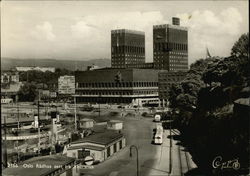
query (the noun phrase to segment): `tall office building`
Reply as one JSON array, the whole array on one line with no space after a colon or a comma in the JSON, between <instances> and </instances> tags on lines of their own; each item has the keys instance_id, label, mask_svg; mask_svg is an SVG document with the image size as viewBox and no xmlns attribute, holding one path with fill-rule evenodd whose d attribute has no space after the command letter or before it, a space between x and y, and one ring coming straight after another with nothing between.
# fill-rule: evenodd
<instances>
[{"instance_id":1,"label":"tall office building","mask_svg":"<svg viewBox=\"0 0 250 176\"><path fill-rule=\"evenodd\" d=\"M180 22L179 18L173 17L172 20L172 25L168 24L161 25L157 25L153 26L153 52L154 68L157 69L161 69L171 71L184 71L188 70L188 29L185 27L180 26Z\"/></svg>"},{"instance_id":2,"label":"tall office building","mask_svg":"<svg viewBox=\"0 0 250 176\"><path fill-rule=\"evenodd\" d=\"M114 68L139 68L141 64L145 63L145 33L140 31L129 30L125 29L121 29L117 30L112 30L111 33L111 67Z\"/></svg>"}]
</instances>

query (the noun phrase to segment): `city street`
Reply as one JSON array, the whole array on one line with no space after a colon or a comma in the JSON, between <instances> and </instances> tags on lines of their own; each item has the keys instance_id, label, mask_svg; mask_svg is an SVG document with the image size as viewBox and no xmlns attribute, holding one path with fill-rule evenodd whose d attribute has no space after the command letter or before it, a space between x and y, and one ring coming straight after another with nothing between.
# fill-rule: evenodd
<instances>
[{"instance_id":1,"label":"city street","mask_svg":"<svg viewBox=\"0 0 250 176\"><path fill-rule=\"evenodd\" d=\"M139 174L144 176L157 175L172 175L170 176L182 175L192 168L196 167L192 161L189 153L185 152L183 147L178 145L178 141L173 140L171 149L170 144L170 130L164 130L163 137L163 145L158 145L152 144L154 134L153 130L156 126L156 122L153 122L153 118L148 118L140 116L138 112L134 110L109 109L102 107L101 112L101 116L102 117L98 118L98 112L89 112L77 111L82 116L90 118L94 118L95 120L100 121L111 119L118 119L124 121L124 127L123 132L126 138L126 147L121 151L115 154L109 159L97 165L94 165L94 169L76 169L77 174L82 173L91 175L95 176L104 175L111 176L122 175L120 176L132 175L130 176L136 175L137 164L136 161L136 150L132 149L132 157L128 154L130 153L129 148L132 144L133 145L137 146L139 153ZM172 136L179 135L179 132L176 130L172 130ZM26 111L27 105L20 108L20 110ZM117 112L117 114L111 117L112 112ZM62 108L59 107L57 110L63 112Z\"/></svg>"},{"instance_id":2,"label":"city street","mask_svg":"<svg viewBox=\"0 0 250 176\"><path fill-rule=\"evenodd\" d=\"M153 129L155 128L155 124L152 120L152 118L141 118L127 117L123 119L124 121L124 128L123 133L125 134L127 141L127 147L121 151L116 154L108 160L104 161L104 162L94 166L94 169L80 169L80 173L83 173L88 175L103 176L114 176L118 175L121 176L125 176L129 175L132 176L136 175L136 152L133 147L132 153L132 157L129 156L129 147L133 145L137 146L139 151L139 174L143 176L156 175L170 175L172 176L181 175L186 172L191 168L193 168L196 166L192 162L189 155L182 150L184 149L177 145L177 141L173 141L172 154L172 171L173 172L169 173L170 169L170 155L169 151L170 145L170 139L168 138L169 130L165 130L164 135L164 140L162 145L157 145L151 144L153 137Z\"/></svg>"}]
</instances>

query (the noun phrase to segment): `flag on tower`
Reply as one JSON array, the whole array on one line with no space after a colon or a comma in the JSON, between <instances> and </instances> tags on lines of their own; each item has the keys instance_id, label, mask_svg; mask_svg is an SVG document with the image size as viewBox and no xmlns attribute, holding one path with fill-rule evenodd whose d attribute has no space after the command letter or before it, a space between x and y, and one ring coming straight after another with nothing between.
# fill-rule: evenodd
<instances>
[{"instance_id":1,"label":"flag on tower","mask_svg":"<svg viewBox=\"0 0 250 176\"><path fill-rule=\"evenodd\" d=\"M210 52L209 51L207 47L206 49L206 58L211 58Z\"/></svg>"}]
</instances>

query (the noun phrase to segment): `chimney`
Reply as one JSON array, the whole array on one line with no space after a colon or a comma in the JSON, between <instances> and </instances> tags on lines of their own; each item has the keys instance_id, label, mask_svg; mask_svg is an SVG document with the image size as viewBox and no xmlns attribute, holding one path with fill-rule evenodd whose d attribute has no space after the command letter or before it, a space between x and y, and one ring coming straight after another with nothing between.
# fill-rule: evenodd
<instances>
[{"instance_id":1,"label":"chimney","mask_svg":"<svg viewBox=\"0 0 250 176\"><path fill-rule=\"evenodd\" d=\"M172 17L172 24L174 25L178 25L179 27L180 23L180 19L176 17Z\"/></svg>"}]
</instances>

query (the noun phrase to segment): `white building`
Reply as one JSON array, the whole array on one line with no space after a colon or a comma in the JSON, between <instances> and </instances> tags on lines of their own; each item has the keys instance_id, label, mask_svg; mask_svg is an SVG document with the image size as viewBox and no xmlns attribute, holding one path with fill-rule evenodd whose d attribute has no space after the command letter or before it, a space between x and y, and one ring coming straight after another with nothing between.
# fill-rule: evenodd
<instances>
[{"instance_id":1,"label":"white building","mask_svg":"<svg viewBox=\"0 0 250 176\"><path fill-rule=\"evenodd\" d=\"M115 120L110 120L107 124L107 129L114 130L119 130L123 129L123 121Z\"/></svg>"},{"instance_id":2,"label":"white building","mask_svg":"<svg viewBox=\"0 0 250 176\"><path fill-rule=\"evenodd\" d=\"M80 140L71 143L71 145L63 152L67 153L67 157L72 157L77 159L82 160L86 157L89 156L93 157L95 162L102 162L107 159L111 157L114 154L119 151L126 146L126 142L125 138L123 134L112 131L106 131L106 132L94 134Z\"/></svg>"},{"instance_id":3,"label":"white building","mask_svg":"<svg viewBox=\"0 0 250 176\"><path fill-rule=\"evenodd\" d=\"M2 85L4 83L19 83L19 76L18 72L2 72L1 75L1 81Z\"/></svg>"},{"instance_id":4,"label":"white building","mask_svg":"<svg viewBox=\"0 0 250 176\"><path fill-rule=\"evenodd\" d=\"M134 106L140 107L148 105L150 106L151 105L156 105L158 106L160 102L159 99L160 98L136 98L138 99L133 99L132 104Z\"/></svg>"},{"instance_id":5,"label":"white building","mask_svg":"<svg viewBox=\"0 0 250 176\"><path fill-rule=\"evenodd\" d=\"M75 76L70 76L64 75L66 76L60 76L58 79L58 93L61 94L75 94Z\"/></svg>"},{"instance_id":6,"label":"white building","mask_svg":"<svg viewBox=\"0 0 250 176\"><path fill-rule=\"evenodd\" d=\"M89 128L93 128L94 124L94 120L93 119L83 118L85 119L81 119L80 122L80 128L84 128L85 129Z\"/></svg>"},{"instance_id":7,"label":"white building","mask_svg":"<svg viewBox=\"0 0 250 176\"><path fill-rule=\"evenodd\" d=\"M20 72L21 71L25 71L23 72L34 70L38 71L47 72L45 71L55 72L55 68L53 67L16 67L16 70Z\"/></svg>"}]
</instances>

